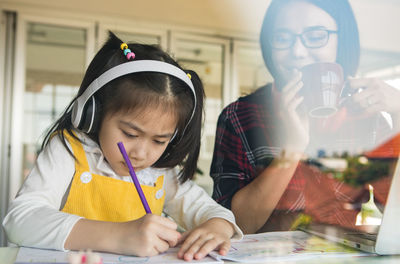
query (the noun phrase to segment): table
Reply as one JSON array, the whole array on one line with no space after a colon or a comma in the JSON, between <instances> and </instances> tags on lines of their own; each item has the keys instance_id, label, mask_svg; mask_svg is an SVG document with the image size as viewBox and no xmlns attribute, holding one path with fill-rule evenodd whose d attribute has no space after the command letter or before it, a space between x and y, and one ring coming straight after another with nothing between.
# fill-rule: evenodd
<instances>
[{"instance_id":1,"label":"table","mask_svg":"<svg viewBox=\"0 0 400 264\"><path fill-rule=\"evenodd\" d=\"M4 247L0 247L0 263L9 264L14 263L14 261L16 257L18 252L18 248Z\"/></svg>"},{"instance_id":2,"label":"table","mask_svg":"<svg viewBox=\"0 0 400 264\"><path fill-rule=\"evenodd\" d=\"M332 258L328 258L324 259L320 258L311 260L310 259L302 261L296 261L296 263L307 264L305 263L318 264L324 263L329 264L341 263L346 264L373 264L377 263L394 264L400 263L400 255L396 256L380 256L357 258L340 258L336 259ZM12 247L0 247L0 264L13 264L18 252L18 248ZM285 263L294 263L291 261L289 262L284 262ZM228 263L237 263L235 262L225 262ZM278 262L282 264L282 262Z\"/></svg>"}]
</instances>

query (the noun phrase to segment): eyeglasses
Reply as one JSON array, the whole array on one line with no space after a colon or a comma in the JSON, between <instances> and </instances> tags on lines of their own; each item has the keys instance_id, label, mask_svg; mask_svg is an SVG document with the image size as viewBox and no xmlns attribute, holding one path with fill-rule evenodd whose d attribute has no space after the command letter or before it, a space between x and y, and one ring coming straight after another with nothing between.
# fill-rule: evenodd
<instances>
[{"instance_id":1,"label":"eyeglasses","mask_svg":"<svg viewBox=\"0 0 400 264\"><path fill-rule=\"evenodd\" d=\"M303 45L308 48L320 48L326 45L328 42L330 34L337 34L338 31L323 29L311 29L299 34L295 34L289 31L283 30L274 32L270 41L272 48L282 50L291 48L295 44L297 37L299 37Z\"/></svg>"}]
</instances>

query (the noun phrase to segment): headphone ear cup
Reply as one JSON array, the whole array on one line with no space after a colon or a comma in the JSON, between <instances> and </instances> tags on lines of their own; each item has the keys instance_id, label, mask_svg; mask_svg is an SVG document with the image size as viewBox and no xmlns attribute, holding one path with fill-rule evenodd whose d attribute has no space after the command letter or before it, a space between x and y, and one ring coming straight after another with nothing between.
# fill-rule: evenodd
<instances>
[{"instance_id":1,"label":"headphone ear cup","mask_svg":"<svg viewBox=\"0 0 400 264\"><path fill-rule=\"evenodd\" d=\"M82 119L79 125L78 129L82 131L82 132L89 133L93 131L94 129L94 125L96 114L96 101L94 97L95 96L92 96L85 105L83 110L82 113Z\"/></svg>"}]
</instances>

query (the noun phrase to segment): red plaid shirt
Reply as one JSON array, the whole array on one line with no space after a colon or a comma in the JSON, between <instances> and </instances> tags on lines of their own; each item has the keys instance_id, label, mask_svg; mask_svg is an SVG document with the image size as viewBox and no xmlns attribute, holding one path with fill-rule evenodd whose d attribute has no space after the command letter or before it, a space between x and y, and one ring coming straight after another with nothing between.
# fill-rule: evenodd
<instances>
[{"instance_id":1,"label":"red plaid shirt","mask_svg":"<svg viewBox=\"0 0 400 264\"><path fill-rule=\"evenodd\" d=\"M214 181L213 197L217 202L230 209L232 198L237 191L247 185L281 153L278 142L279 138L283 138L287 135L281 134L274 138L272 131L280 124L274 109L272 101L274 97L272 85L268 85L247 96L240 98L226 107L219 116L216 134L214 153L210 173ZM314 220L339 224L347 226L353 226L358 209L354 210L344 210L344 203L355 204L368 197L366 188L354 188L330 178L315 167L304 163L300 163L279 202L274 210L288 213L303 211L312 215ZM357 122L342 109L332 119L314 124L311 130L325 133L325 137L311 136L313 143L309 146L321 144L328 148L333 146L340 150L346 150L358 144L371 145L376 141L376 130L362 126L348 130L348 125ZM369 125L385 124L384 120L363 123ZM380 133L387 133L389 126L385 125L380 127ZM328 136L334 140L322 140ZM364 131L374 131L368 134Z\"/></svg>"}]
</instances>

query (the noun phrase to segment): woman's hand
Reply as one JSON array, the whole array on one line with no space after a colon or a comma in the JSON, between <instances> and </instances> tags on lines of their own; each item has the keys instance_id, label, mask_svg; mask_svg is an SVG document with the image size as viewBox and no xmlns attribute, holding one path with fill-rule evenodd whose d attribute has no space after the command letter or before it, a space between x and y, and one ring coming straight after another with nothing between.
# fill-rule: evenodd
<instances>
[{"instance_id":1,"label":"woman's hand","mask_svg":"<svg viewBox=\"0 0 400 264\"><path fill-rule=\"evenodd\" d=\"M298 113L298 108L305 98L297 93L303 88L302 76L300 71L295 70L293 73L293 78L286 83L280 90L281 92L276 101L276 107L279 119L278 122L282 122L284 131L276 131L276 134L280 136L284 135L286 139L283 143L282 149L287 153L294 152L303 152L309 142L309 129L308 118L306 114L302 116ZM278 124L275 124L274 127L282 127Z\"/></svg>"},{"instance_id":2,"label":"woman's hand","mask_svg":"<svg viewBox=\"0 0 400 264\"><path fill-rule=\"evenodd\" d=\"M177 224L171 220L167 218L152 214L147 214L138 220L121 223L121 227L119 229L119 239L117 239L117 247L119 252L123 254L133 254L140 257L157 255L168 250L171 247L175 247L182 235L177 230Z\"/></svg>"},{"instance_id":3,"label":"woman's hand","mask_svg":"<svg viewBox=\"0 0 400 264\"><path fill-rule=\"evenodd\" d=\"M358 78L356 79L349 79L348 83L350 88L352 88L355 92L352 96L353 101L358 104L369 113L375 113L381 111L385 111L392 114L396 114L400 113L400 104L398 103L400 100L400 90L393 87L381 80L376 78Z\"/></svg>"},{"instance_id":4,"label":"woman's hand","mask_svg":"<svg viewBox=\"0 0 400 264\"><path fill-rule=\"evenodd\" d=\"M218 249L218 253L222 255L226 255L230 248L230 239L234 233L234 229L232 224L226 220L221 218L213 218L190 231L184 233L180 241L183 243L178 253L178 257L187 261L196 260L204 258L208 253L215 249Z\"/></svg>"}]
</instances>

